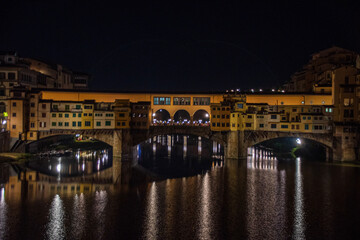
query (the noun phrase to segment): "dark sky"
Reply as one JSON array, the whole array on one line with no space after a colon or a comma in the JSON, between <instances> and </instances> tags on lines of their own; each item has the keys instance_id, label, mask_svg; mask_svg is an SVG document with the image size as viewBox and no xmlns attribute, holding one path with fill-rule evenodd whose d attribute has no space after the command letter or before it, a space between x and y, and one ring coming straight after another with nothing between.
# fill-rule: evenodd
<instances>
[{"instance_id":1,"label":"dark sky","mask_svg":"<svg viewBox=\"0 0 360 240\"><path fill-rule=\"evenodd\" d=\"M93 75L92 89L109 90L222 90L234 88L264 88L276 86L289 79L290 75L307 62L310 54L334 45L360 52L360 9L356 1L262 1L170 1L162 2L154 0L145 3L137 1L118 1L112 4L104 1L46 0L34 0L14 1L0 1L0 50L16 50L20 56L36 57L62 64L72 69L87 72Z\"/></svg>"}]
</instances>

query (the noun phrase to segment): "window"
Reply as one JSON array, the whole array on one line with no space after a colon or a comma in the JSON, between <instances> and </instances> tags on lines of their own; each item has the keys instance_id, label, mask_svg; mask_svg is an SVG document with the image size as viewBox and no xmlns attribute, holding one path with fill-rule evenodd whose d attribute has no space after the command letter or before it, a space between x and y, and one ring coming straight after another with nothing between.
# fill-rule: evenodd
<instances>
[{"instance_id":1,"label":"window","mask_svg":"<svg viewBox=\"0 0 360 240\"><path fill-rule=\"evenodd\" d=\"M91 127L91 122L89 121L85 121L85 126L89 127L90 125Z\"/></svg>"},{"instance_id":2,"label":"window","mask_svg":"<svg viewBox=\"0 0 360 240\"><path fill-rule=\"evenodd\" d=\"M215 123L212 123L212 126L215 127Z\"/></svg>"},{"instance_id":3,"label":"window","mask_svg":"<svg viewBox=\"0 0 360 240\"><path fill-rule=\"evenodd\" d=\"M58 126L63 126L63 122L58 122Z\"/></svg>"},{"instance_id":4,"label":"window","mask_svg":"<svg viewBox=\"0 0 360 240\"><path fill-rule=\"evenodd\" d=\"M31 131L30 136L31 137L33 137L33 133Z\"/></svg>"},{"instance_id":5,"label":"window","mask_svg":"<svg viewBox=\"0 0 360 240\"><path fill-rule=\"evenodd\" d=\"M83 116L85 117L89 114L86 113L84 113Z\"/></svg>"},{"instance_id":6,"label":"window","mask_svg":"<svg viewBox=\"0 0 360 240\"><path fill-rule=\"evenodd\" d=\"M12 117L16 117L16 113L12 113Z\"/></svg>"},{"instance_id":7,"label":"window","mask_svg":"<svg viewBox=\"0 0 360 240\"><path fill-rule=\"evenodd\" d=\"M125 126L125 122L122 122L122 126Z\"/></svg>"},{"instance_id":8,"label":"window","mask_svg":"<svg viewBox=\"0 0 360 240\"><path fill-rule=\"evenodd\" d=\"M73 117L76 117L76 113L73 113Z\"/></svg>"},{"instance_id":9,"label":"window","mask_svg":"<svg viewBox=\"0 0 360 240\"><path fill-rule=\"evenodd\" d=\"M271 115L271 119L277 119L277 115Z\"/></svg>"},{"instance_id":10,"label":"window","mask_svg":"<svg viewBox=\"0 0 360 240\"><path fill-rule=\"evenodd\" d=\"M31 122L30 126L31 128L35 128L35 123L33 122Z\"/></svg>"},{"instance_id":11,"label":"window","mask_svg":"<svg viewBox=\"0 0 360 240\"><path fill-rule=\"evenodd\" d=\"M52 126L56 126L56 122L52 122Z\"/></svg>"},{"instance_id":12,"label":"window","mask_svg":"<svg viewBox=\"0 0 360 240\"><path fill-rule=\"evenodd\" d=\"M237 108L242 109L243 109L243 104L242 103L238 103L237 106Z\"/></svg>"},{"instance_id":13,"label":"window","mask_svg":"<svg viewBox=\"0 0 360 240\"><path fill-rule=\"evenodd\" d=\"M252 124L250 123L246 123L245 127L246 126L247 127L251 127Z\"/></svg>"},{"instance_id":14,"label":"window","mask_svg":"<svg viewBox=\"0 0 360 240\"><path fill-rule=\"evenodd\" d=\"M169 97L154 97L154 105L170 105L171 103L171 98Z\"/></svg>"},{"instance_id":15,"label":"window","mask_svg":"<svg viewBox=\"0 0 360 240\"><path fill-rule=\"evenodd\" d=\"M89 113L90 118L92 116L94 115L91 113Z\"/></svg>"},{"instance_id":16,"label":"window","mask_svg":"<svg viewBox=\"0 0 360 240\"><path fill-rule=\"evenodd\" d=\"M348 118L352 118L354 115L353 114L353 110L351 109L345 109L344 112L344 117L346 118L350 117Z\"/></svg>"},{"instance_id":17,"label":"window","mask_svg":"<svg viewBox=\"0 0 360 240\"><path fill-rule=\"evenodd\" d=\"M74 127L76 127L76 122L74 120L72 123L73 128Z\"/></svg>"},{"instance_id":18,"label":"window","mask_svg":"<svg viewBox=\"0 0 360 240\"><path fill-rule=\"evenodd\" d=\"M46 118L46 113L42 113L42 118ZM60 114L59 113L59 115L60 115Z\"/></svg>"},{"instance_id":19,"label":"window","mask_svg":"<svg viewBox=\"0 0 360 240\"><path fill-rule=\"evenodd\" d=\"M309 124L305 124L305 130L308 130L309 128Z\"/></svg>"},{"instance_id":20,"label":"window","mask_svg":"<svg viewBox=\"0 0 360 240\"><path fill-rule=\"evenodd\" d=\"M276 124L271 124L271 128L274 129L276 128Z\"/></svg>"},{"instance_id":21,"label":"window","mask_svg":"<svg viewBox=\"0 0 360 240\"><path fill-rule=\"evenodd\" d=\"M248 120L249 119L252 119L252 115L247 115Z\"/></svg>"},{"instance_id":22,"label":"window","mask_svg":"<svg viewBox=\"0 0 360 240\"><path fill-rule=\"evenodd\" d=\"M307 119L310 120L311 120L311 116L308 116Z\"/></svg>"},{"instance_id":23,"label":"window","mask_svg":"<svg viewBox=\"0 0 360 240\"><path fill-rule=\"evenodd\" d=\"M193 104L196 105L210 105L210 97L194 97L193 100Z\"/></svg>"},{"instance_id":24,"label":"window","mask_svg":"<svg viewBox=\"0 0 360 240\"><path fill-rule=\"evenodd\" d=\"M220 123L217 123L217 127L220 127Z\"/></svg>"},{"instance_id":25,"label":"window","mask_svg":"<svg viewBox=\"0 0 360 240\"><path fill-rule=\"evenodd\" d=\"M12 106L15 107L16 107L17 103L16 105L16 102L13 102Z\"/></svg>"},{"instance_id":26,"label":"window","mask_svg":"<svg viewBox=\"0 0 360 240\"><path fill-rule=\"evenodd\" d=\"M111 126L111 121L105 121L105 126Z\"/></svg>"},{"instance_id":27,"label":"window","mask_svg":"<svg viewBox=\"0 0 360 240\"><path fill-rule=\"evenodd\" d=\"M78 127L81 127L82 125L80 120L78 123Z\"/></svg>"},{"instance_id":28,"label":"window","mask_svg":"<svg viewBox=\"0 0 360 240\"><path fill-rule=\"evenodd\" d=\"M85 104L84 109L92 109L92 105L86 105Z\"/></svg>"},{"instance_id":29,"label":"window","mask_svg":"<svg viewBox=\"0 0 360 240\"><path fill-rule=\"evenodd\" d=\"M125 114L124 113L120 113L119 116L120 117L125 117Z\"/></svg>"},{"instance_id":30,"label":"window","mask_svg":"<svg viewBox=\"0 0 360 240\"><path fill-rule=\"evenodd\" d=\"M46 104L42 104L42 109L46 109Z\"/></svg>"},{"instance_id":31,"label":"window","mask_svg":"<svg viewBox=\"0 0 360 240\"><path fill-rule=\"evenodd\" d=\"M81 113L78 113L78 117L81 117Z\"/></svg>"},{"instance_id":32,"label":"window","mask_svg":"<svg viewBox=\"0 0 360 240\"><path fill-rule=\"evenodd\" d=\"M281 128L284 129L288 129L288 125L281 125Z\"/></svg>"},{"instance_id":33,"label":"window","mask_svg":"<svg viewBox=\"0 0 360 240\"><path fill-rule=\"evenodd\" d=\"M120 126L121 124L121 122L117 122L117 126Z\"/></svg>"},{"instance_id":34,"label":"window","mask_svg":"<svg viewBox=\"0 0 360 240\"><path fill-rule=\"evenodd\" d=\"M66 122L64 123L66 128L67 127L69 126L69 122Z\"/></svg>"},{"instance_id":35,"label":"window","mask_svg":"<svg viewBox=\"0 0 360 240\"><path fill-rule=\"evenodd\" d=\"M264 128L264 124L259 124L259 128Z\"/></svg>"},{"instance_id":36,"label":"window","mask_svg":"<svg viewBox=\"0 0 360 240\"><path fill-rule=\"evenodd\" d=\"M96 126L101 126L101 122L97 121L96 124Z\"/></svg>"},{"instance_id":37,"label":"window","mask_svg":"<svg viewBox=\"0 0 360 240\"><path fill-rule=\"evenodd\" d=\"M221 127L225 127L225 123L220 124L223 126Z\"/></svg>"},{"instance_id":38,"label":"window","mask_svg":"<svg viewBox=\"0 0 360 240\"><path fill-rule=\"evenodd\" d=\"M65 105L65 111L69 111L70 110L70 106L69 105Z\"/></svg>"},{"instance_id":39,"label":"window","mask_svg":"<svg viewBox=\"0 0 360 240\"><path fill-rule=\"evenodd\" d=\"M191 100L190 99L192 98L188 97L174 97L173 100L173 105L190 105Z\"/></svg>"},{"instance_id":40,"label":"window","mask_svg":"<svg viewBox=\"0 0 360 240\"><path fill-rule=\"evenodd\" d=\"M5 79L5 72L0 72L0 78L1 80Z\"/></svg>"},{"instance_id":41,"label":"window","mask_svg":"<svg viewBox=\"0 0 360 240\"><path fill-rule=\"evenodd\" d=\"M15 73L9 72L8 75L8 79L11 80L15 80L15 75L16 77Z\"/></svg>"},{"instance_id":42,"label":"window","mask_svg":"<svg viewBox=\"0 0 360 240\"><path fill-rule=\"evenodd\" d=\"M81 109L81 105L76 105L76 109Z\"/></svg>"},{"instance_id":43,"label":"window","mask_svg":"<svg viewBox=\"0 0 360 240\"><path fill-rule=\"evenodd\" d=\"M31 102L30 106L33 107L35 107L35 103L33 102Z\"/></svg>"},{"instance_id":44,"label":"window","mask_svg":"<svg viewBox=\"0 0 360 240\"><path fill-rule=\"evenodd\" d=\"M355 99L351 98L344 98L344 106L352 106L353 104L353 100Z\"/></svg>"},{"instance_id":45,"label":"window","mask_svg":"<svg viewBox=\"0 0 360 240\"><path fill-rule=\"evenodd\" d=\"M69 118L69 114L65 114L65 118Z\"/></svg>"},{"instance_id":46,"label":"window","mask_svg":"<svg viewBox=\"0 0 360 240\"><path fill-rule=\"evenodd\" d=\"M54 113L53 112L52 117L56 117L56 113Z\"/></svg>"}]
</instances>

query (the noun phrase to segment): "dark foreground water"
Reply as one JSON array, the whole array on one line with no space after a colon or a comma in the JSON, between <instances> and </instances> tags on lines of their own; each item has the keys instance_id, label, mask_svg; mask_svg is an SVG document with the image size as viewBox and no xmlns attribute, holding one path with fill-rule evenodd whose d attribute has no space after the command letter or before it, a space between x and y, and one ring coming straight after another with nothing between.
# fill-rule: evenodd
<instances>
[{"instance_id":1,"label":"dark foreground water","mask_svg":"<svg viewBox=\"0 0 360 240\"><path fill-rule=\"evenodd\" d=\"M330 164L300 159L283 162L265 158L241 160L209 161L208 164L202 163L203 155L201 159L193 159L194 167L205 166L205 170L201 172L195 171L192 176L186 171L187 177L174 178L142 184L119 184L118 178L111 175L119 173L119 168L123 168L120 179L126 179L124 171L126 164L119 164L107 169L93 173L92 177L68 178L61 179L57 176L51 177L37 172L36 182L33 177L26 182L19 177L9 177L0 190L0 239L360 239L360 168L335 166ZM2 177L8 168L2 166ZM82 157L78 162L82 166ZM150 166L154 166L154 157ZM28 170L27 174L31 175L32 171ZM171 169L175 165L169 164Z\"/></svg>"}]
</instances>

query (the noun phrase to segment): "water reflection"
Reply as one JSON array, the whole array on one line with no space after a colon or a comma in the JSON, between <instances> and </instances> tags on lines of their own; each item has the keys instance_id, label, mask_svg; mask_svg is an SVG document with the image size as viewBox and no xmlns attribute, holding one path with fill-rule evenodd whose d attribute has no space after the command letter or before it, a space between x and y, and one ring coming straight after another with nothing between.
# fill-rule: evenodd
<instances>
[{"instance_id":1,"label":"water reflection","mask_svg":"<svg viewBox=\"0 0 360 240\"><path fill-rule=\"evenodd\" d=\"M6 230L7 214L7 205L5 201L5 188L1 187L0 190L0 239L4 239L5 237Z\"/></svg>"},{"instance_id":2,"label":"water reflection","mask_svg":"<svg viewBox=\"0 0 360 240\"><path fill-rule=\"evenodd\" d=\"M158 218L159 220L158 211L158 200L157 185L154 181L151 185L147 200L146 212L145 221L145 238L148 239L157 239L158 233L158 223L159 225Z\"/></svg>"},{"instance_id":3,"label":"water reflection","mask_svg":"<svg viewBox=\"0 0 360 240\"><path fill-rule=\"evenodd\" d=\"M199 225L199 239L211 239L213 228L214 227L212 222L213 220L211 215L212 209L212 201L211 203L212 196L210 181L210 177L208 173L207 172L203 178L202 177L201 198L201 206L199 216L200 214Z\"/></svg>"},{"instance_id":4,"label":"water reflection","mask_svg":"<svg viewBox=\"0 0 360 240\"><path fill-rule=\"evenodd\" d=\"M171 178L195 175L211 169L213 161L223 161L223 148L220 144L201 137L182 135L160 135L152 138L141 144L136 147L136 154L139 165L140 165L154 173L160 176Z\"/></svg>"},{"instance_id":5,"label":"water reflection","mask_svg":"<svg viewBox=\"0 0 360 240\"><path fill-rule=\"evenodd\" d=\"M105 209L107 205L108 199L107 192L102 190L100 191L96 191L95 195L94 212L94 216L96 220L96 229L97 227L96 235L97 233L96 239L103 239L103 234L104 236L106 221L105 223L106 216Z\"/></svg>"},{"instance_id":6,"label":"water reflection","mask_svg":"<svg viewBox=\"0 0 360 240\"><path fill-rule=\"evenodd\" d=\"M103 170L112 166L112 155L111 150L107 149L103 149L101 150L84 150L86 151L79 150L72 152L68 154L58 155L42 155L38 156L28 164L28 167L49 175L57 176L59 181L61 177L76 176L90 174Z\"/></svg>"},{"instance_id":7,"label":"water reflection","mask_svg":"<svg viewBox=\"0 0 360 240\"><path fill-rule=\"evenodd\" d=\"M65 214L64 213L63 203L59 195L55 195L51 204L51 206L49 210L49 222L48 222L46 234L48 239L56 240L61 239L65 239L65 235L66 231L64 221Z\"/></svg>"},{"instance_id":8,"label":"water reflection","mask_svg":"<svg viewBox=\"0 0 360 240\"><path fill-rule=\"evenodd\" d=\"M301 161L299 157L296 159L295 176L295 187L294 208L295 211L294 216L295 216L294 223L294 239L305 239L305 227L304 223L305 221L304 217L303 204L303 188L302 184L301 165Z\"/></svg>"},{"instance_id":9,"label":"water reflection","mask_svg":"<svg viewBox=\"0 0 360 240\"><path fill-rule=\"evenodd\" d=\"M86 219L86 211L84 194L83 193L74 195L73 200L74 198L73 204L72 215L71 222L72 220L71 229L71 239L82 239L84 234L85 228L85 224L87 224Z\"/></svg>"}]
</instances>

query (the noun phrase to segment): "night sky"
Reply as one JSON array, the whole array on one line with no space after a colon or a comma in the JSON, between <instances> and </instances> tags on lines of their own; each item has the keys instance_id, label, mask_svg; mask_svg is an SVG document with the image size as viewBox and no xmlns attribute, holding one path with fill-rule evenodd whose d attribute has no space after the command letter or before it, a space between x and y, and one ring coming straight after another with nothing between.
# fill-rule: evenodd
<instances>
[{"instance_id":1,"label":"night sky","mask_svg":"<svg viewBox=\"0 0 360 240\"><path fill-rule=\"evenodd\" d=\"M145 3L137 1L116 1L117 5L98 1L53 0L0 1L0 50L16 50L22 57L35 57L62 64L74 70L86 72L93 76L91 89L116 90L158 90L215 91L236 88L268 88L278 86L290 78L291 74L298 70L309 60L310 54L334 45L360 52L360 8L355 2L341 0L333 2L325 1L218 1L214 2L206 1L149 1Z\"/></svg>"}]
</instances>

